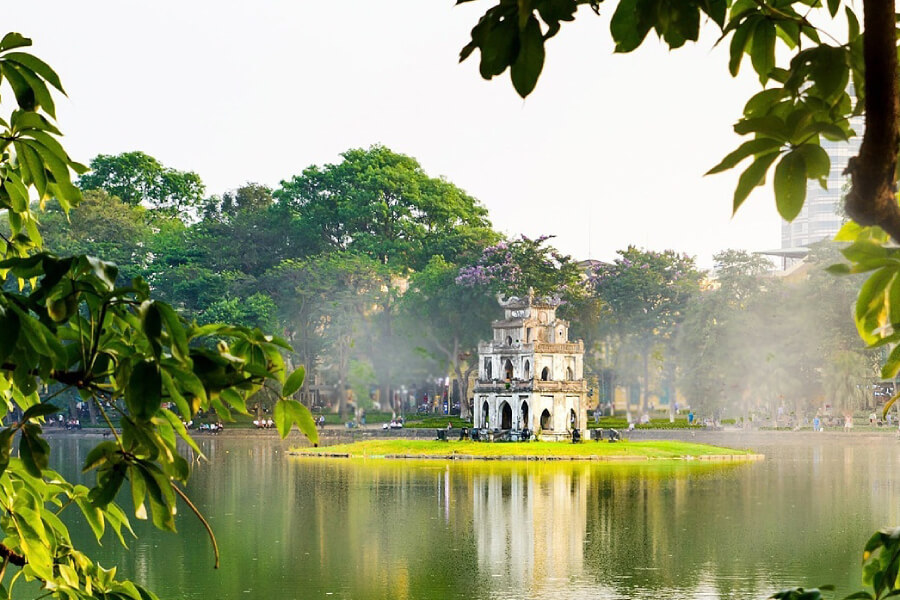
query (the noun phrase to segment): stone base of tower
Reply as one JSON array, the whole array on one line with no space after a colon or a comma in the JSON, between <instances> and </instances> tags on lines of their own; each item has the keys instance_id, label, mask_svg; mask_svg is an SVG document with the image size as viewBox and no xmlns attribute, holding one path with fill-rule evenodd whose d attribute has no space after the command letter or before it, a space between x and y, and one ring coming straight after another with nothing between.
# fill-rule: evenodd
<instances>
[{"instance_id":1,"label":"stone base of tower","mask_svg":"<svg viewBox=\"0 0 900 600\"><path fill-rule=\"evenodd\" d=\"M572 432L570 431L558 432L546 431L542 431L536 434L535 439L539 441L554 442L568 442L572 441ZM581 432L582 436L583 440L584 432Z\"/></svg>"},{"instance_id":2,"label":"stone base of tower","mask_svg":"<svg viewBox=\"0 0 900 600\"><path fill-rule=\"evenodd\" d=\"M558 385L554 386L560 391L522 389L526 386L511 386L511 390L496 391L498 386L478 384L474 390L476 402L474 420L474 428L481 429L520 431L526 429L532 431L536 439L550 441L571 440L573 429L579 429L583 440L586 435L587 415L584 386L579 382L568 382L568 386Z\"/></svg>"}]
</instances>

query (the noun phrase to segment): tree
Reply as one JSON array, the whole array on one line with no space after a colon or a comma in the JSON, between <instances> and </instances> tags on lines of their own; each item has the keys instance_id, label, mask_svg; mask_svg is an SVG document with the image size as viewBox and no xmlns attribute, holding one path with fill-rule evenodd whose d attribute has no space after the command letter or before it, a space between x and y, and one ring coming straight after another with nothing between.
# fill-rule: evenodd
<instances>
[{"instance_id":1,"label":"tree","mask_svg":"<svg viewBox=\"0 0 900 600\"><path fill-rule=\"evenodd\" d=\"M167 210L180 214L184 214L195 209L203 198L204 186L197 173L181 171L163 166L158 160L140 151L132 151L113 156L100 154L90 162L91 171L80 178L78 184L83 191L101 189L131 205L142 205L150 208Z\"/></svg>"},{"instance_id":2,"label":"tree","mask_svg":"<svg viewBox=\"0 0 900 600\"><path fill-rule=\"evenodd\" d=\"M386 292L381 297L379 310L373 320L373 335L369 338L373 346L372 361L380 380L383 398L393 398L395 355L382 350L397 348L394 319L403 281L411 271L424 268L432 256L439 255L452 263L497 239L497 234L491 229L486 210L479 202L452 184L442 179L429 177L415 159L377 145L366 149L354 149L343 152L341 163L309 167L300 175L281 182L281 187L274 194L279 203L292 210L299 220L301 236L318 243L311 253L339 250L366 256L384 266L382 284Z\"/></svg>"},{"instance_id":3,"label":"tree","mask_svg":"<svg viewBox=\"0 0 900 600\"><path fill-rule=\"evenodd\" d=\"M435 254L453 262L483 242L496 240L484 206L448 181L428 176L414 158L393 152L388 148L376 145L366 149L354 149L343 152L341 163L309 167L300 175L282 182L275 194L278 201L292 208L302 221L304 233L318 240L322 249L346 250L366 255L403 275L410 269L421 269Z\"/></svg>"},{"instance_id":4,"label":"tree","mask_svg":"<svg viewBox=\"0 0 900 600\"><path fill-rule=\"evenodd\" d=\"M460 281L460 268L436 255L424 269L411 277L409 289L401 299L401 313L405 318L407 326L416 343L432 356L439 356L441 363L448 366L455 376L460 388L460 418L469 419L469 377L478 367L477 344L490 329L491 318L497 315L497 303L492 293L484 287L469 285Z\"/></svg>"},{"instance_id":5,"label":"tree","mask_svg":"<svg viewBox=\"0 0 900 600\"><path fill-rule=\"evenodd\" d=\"M200 410L213 410L228 419L232 411L246 412L246 397L265 387L279 395L274 417L283 437L295 423L315 442L317 434L308 410L290 398L303 381L303 369L287 374L280 351L287 344L258 330L226 325L199 326L185 321L168 305L151 298L147 284L136 277L128 287L117 287L117 266L86 255L60 257L41 250L35 210L54 197L63 211L69 211L83 199L70 178L86 168L71 160L59 142L52 89L63 92L57 73L43 61L21 50L32 42L11 32L0 39L0 81L4 95L11 90L17 107L7 120L0 121L0 205L6 211L10 232L2 237L0 264L4 285L0 291L0 398L22 413L18 421L0 430L0 503L3 507L0 580L10 564L20 569L15 577L37 582L50 597L155 599L153 593L102 568L74 545L64 521L67 507L79 510L99 540L107 528L120 538L132 529L124 512L113 499L128 480L137 519L151 518L155 526L174 530L174 513L179 500L208 527L218 565L213 533L182 488L190 473L190 464L179 452L178 437L200 453L182 424ZM86 402L93 403L108 425L113 439L100 441L87 455L84 470L97 472L94 486L73 485L47 468L51 446L42 434L41 421L58 410L49 397L41 398L39 384L77 391ZM3 597L13 597L11 588L0 587ZM12 456L13 443L18 442L18 456ZM178 414L163 405L172 402ZM112 425L117 415L121 431Z\"/></svg>"},{"instance_id":6,"label":"tree","mask_svg":"<svg viewBox=\"0 0 900 600\"><path fill-rule=\"evenodd\" d=\"M316 371L329 371L337 387L340 413L346 416L346 382L356 338L362 336L365 323L385 292L382 288L382 266L367 257L346 252L332 252L301 260L286 260L266 273L261 282L278 304L279 317L287 338L295 349L299 362Z\"/></svg>"},{"instance_id":7,"label":"tree","mask_svg":"<svg viewBox=\"0 0 900 600\"><path fill-rule=\"evenodd\" d=\"M42 216L40 229L43 236L45 248L60 255L88 254L94 256L100 256L120 266L120 283L126 284L134 277L142 274L151 259L150 241L152 234L147 211L141 207L129 205L101 190L92 190L85 193L82 202L66 214L55 204Z\"/></svg>"},{"instance_id":8,"label":"tree","mask_svg":"<svg viewBox=\"0 0 900 600\"><path fill-rule=\"evenodd\" d=\"M471 287L484 287L493 294L516 295L527 296L530 288L537 296L560 296L567 300L579 297L584 293L582 271L578 264L569 256L561 254L554 247L544 244L554 236L542 236L533 239L523 235L517 239L501 241L485 248L475 262L460 269L456 282L461 285Z\"/></svg>"},{"instance_id":9,"label":"tree","mask_svg":"<svg viewBox=\"0 0 900 600\"><path fill-rule=\"evenodd\" d=\"M650 383L649 362L654 349L671 342L688 304L698 291L701 274L697 271L692 258L671 251L659 252L642 250L632 246L618 252L620 256L613 263L600 265L594 272L591 281L595 293L606 305L610 331L620 344L620 352L632 348L641 361L640 374L643 410L647 412Z\"/></svg>"},{"instance_id":10,"label":"tree","mask_svg":"<svg viewBox=\"0 0 900 600\"><path fill-rule=\"evenodd\" d=\"M859 153L848 166L851 183L845 198L845 212L851 219L837 239L853 243L842 252L851 264L834 267L833 273L872 273L858 295L855 316L858 331L867 344L892 348L881 375L892 379L900 370L900 301L900 247L900 204L897 199L897 167L900 114L895 7L884 0L862 0L863 26L857 17L858 5L848 1L770 0L692 0L664 3L641 0L620 0L615 6L609 28L617 52L628 53L639 47L652 29L671 49L699 39L701 16L707 17L722 32L717 43L729 40L729 73L736 76L746 55L764 89L749 99L734 129L738 134L751 137L708 172L718 173L751 159L738 181L733 200L736 211L755 187L763 185L774 164L773 188L778 212L789 221L798 215L805 201L807 180L817 180L824 186L831 164L820 140L847 141L851 135L849 116L865 115L866 127ZM535 0L531 2L494 1L472 30L470 42L461 50L461 61L480 49L480 72L487 80L509 69L514 87L524 98L534 89L543 67L546 42L561 30L562 23L574 20L578 7L586 4L599 13L602 4L597 0ZM847 32L840 40L821 26L830 23ZM855 98L847 91L851 82Z\"/></svg>"}]
</instances>

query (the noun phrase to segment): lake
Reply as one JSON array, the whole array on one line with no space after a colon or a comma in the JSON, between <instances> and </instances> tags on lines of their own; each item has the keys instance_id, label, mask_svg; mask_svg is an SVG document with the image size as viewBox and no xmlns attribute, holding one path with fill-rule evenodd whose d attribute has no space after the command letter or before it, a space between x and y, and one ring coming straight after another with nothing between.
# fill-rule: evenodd
<instances>
[{"instance_id":1,"label":"lake","mask_svg":"<svg viewBox=\"0 0 900 600\"><path fill-rule=\"evenodd\" d=\"M783 586L833 583L844 593L859 589L861 548L870 534L879 527L900 523L900 442L893 436L800 433L745 436L729 434L699 441L758 449L768 457L757 463L717 465L695 463L637 464L462 462L317 459L287 456L288 443L266 435L200 437L200 444L209 460L195 465L188 492L215 529L222 555L222 568L214 571L211 546L200 523L184 509L178 519L180 535L156 531L145 523L135 523L140 537L124 551L111 536L90 551L106 566L118 563L120 575L136 579L166 598L204 599L333 598L353 599L634 598L764 598ZM74 436L53 439L56 467L73 479L94 439ZM75 523L72 532L77 541L91 537L86 525ZM124 494L120 503L132 510Z\"/></svg>"}]
</instances>

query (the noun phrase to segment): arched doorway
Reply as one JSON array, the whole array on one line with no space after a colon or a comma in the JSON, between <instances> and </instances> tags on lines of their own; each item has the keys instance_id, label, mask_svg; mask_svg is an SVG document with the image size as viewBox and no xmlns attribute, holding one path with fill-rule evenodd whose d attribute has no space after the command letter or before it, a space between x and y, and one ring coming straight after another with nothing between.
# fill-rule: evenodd
<instances>
[{"instance_id":1,"label":"arched doorway","mask_svg":"<svg viewBox=\"0 0 900 600\"><path fill-rule=\"evenodd\" d=\"M487 401L483 401L482 409L481 426L486 429L489 425L489 405Z\"/></svg>"},{"instance_id":2,"label":"arched doorway","mask_svg":"<svg viewBox=\"0 0 900 600\"><path fill-rule=\"evenodd\" d=\"M540 426L541 430L548 430L552 428L552 421L551 416L549 411L545 409L541 414L540 421Z\"/></svg>"},{"instance_id":3,"label":"arched doorway","mask_svg":"<svg viewBox=\"0 0 900 600\"><path fill-rule=\"evenodd\" d=\"M541 373L541 380L544 381L549 381L550 373L549 367L544 367Z\"/></svg>"},{"instance_id":4,"label":"arched doorway","mask_svg":"<svg viewBox=\"0 0 900 600\"><path fill-rule=\"evenodd\" d=\"M490 358L486 358L485 361L485 379L489 381L492 379L492 362Z\"/></svg>"},{"instance_id":5,"label":"arched doorway","mask_svg":"<svg viewBox=\"0 0 900 600\"><path fill-rule=\"evenodd\" d=\"M513 377L513 365L510 359L506 359L505 366L504 368L505 372L505 379L510 381Z\"/></svg>"},{"instance_id":6,"label":"arched doorway","mask_svg":"<svg viewBox=\"0 0 900 600\"><path fill-rule=\"evenodd\" d=\"M528 402L523 401L521 405L521 427L525 429L529 429L529 411Z\"/></svg>"},{"instance_id":7,"label":"arched doorway","mask_svg":"<svg viewBox=\"0 0 900 600\"><path fill-rule=\"evenodd\" d=\"M573 380L574 376L573 371L571 367L567 367L566 372L566 380L570 381Z\"/></svg>"},{"instance_id":8,"label":"arched doorway","mask_svg":"<svg viewBox=\"0 0 900 600\"><path fill-rule=\"evenodd\" d=\"M503 402L501 406L501 420L500 428L504 430L512 429L512 411L510 406L507 402Z\"/></svg>"}]
</instances>

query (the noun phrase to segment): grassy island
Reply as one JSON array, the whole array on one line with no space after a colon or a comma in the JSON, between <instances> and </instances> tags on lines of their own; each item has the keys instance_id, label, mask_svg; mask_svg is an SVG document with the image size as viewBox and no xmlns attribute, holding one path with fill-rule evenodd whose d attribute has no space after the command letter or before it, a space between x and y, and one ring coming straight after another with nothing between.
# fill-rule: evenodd
<instances>
[{"instance_id":1,"label":"grassy island","mask_svg":"<svg viewBox=\"0 0 900 600\"><path fill-rule=\"evenodd\" d=\"M371 440L321 447L292 448L291 454L302 456L313 456L359 458L417 458L507 460L587 460L610 461L661 460L756 460L763 457L749 451L718 447L704 444L674 441L624 441L615 443L599 442L588 442L576 444L563 442L507 443L491 443L464 441L441 441L390 439L386 440Z\"/></svg>"}]
</instances>

